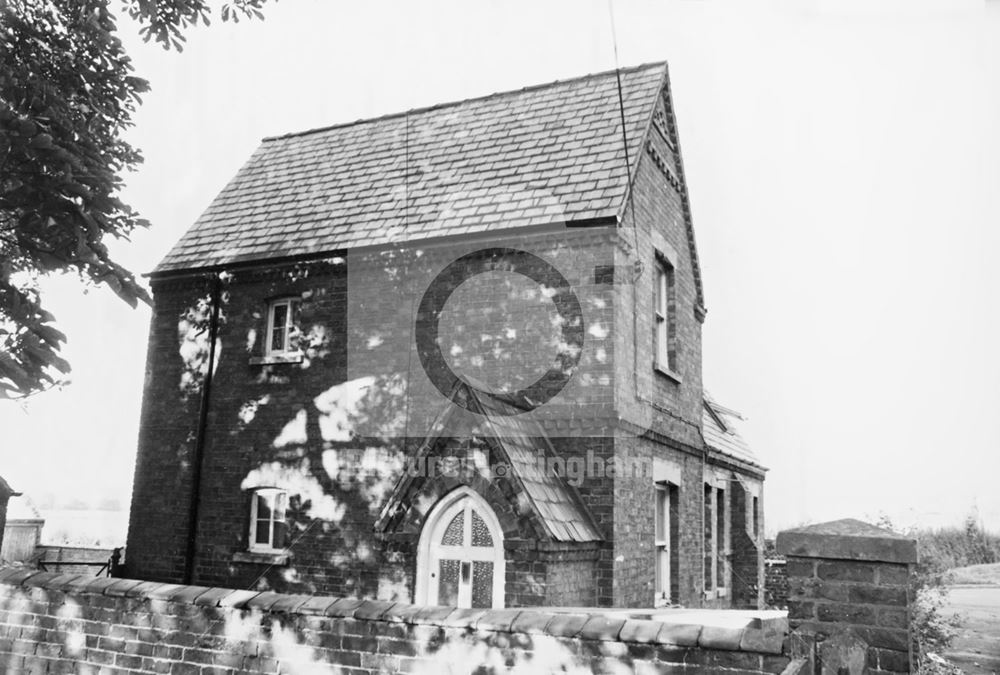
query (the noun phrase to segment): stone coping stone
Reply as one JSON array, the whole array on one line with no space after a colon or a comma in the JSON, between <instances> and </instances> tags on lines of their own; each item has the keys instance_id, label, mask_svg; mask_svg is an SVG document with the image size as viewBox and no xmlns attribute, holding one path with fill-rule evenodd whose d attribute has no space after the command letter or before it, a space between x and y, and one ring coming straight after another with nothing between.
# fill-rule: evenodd
<instances>
[{"instance_id":1,"label":"stone coping stone","mask_svg":"<svg viewBox=\"0 0 1000 675\"><path fill-rule=\"evenodd\" d=\"M569 638L576 637L590 618L590 615L586 613L554 613L553 617L546 627L546 633L559 637L565 637Z\"/></svg>"},{"instance_id":2,"label":"stone coping stone","mask_svg":"<svg viewBox=\"0 0 1000 675\"><path fill-rule=\"evenodd\" d=\"M436 625L443 628L460 628L526 635L540 634L594 641L615 641L643 644L656 644L781 655L782 642L788 634L787 612L774 611L682 609L623 609L547 607L467 610L450 607L411 605L407 603L195 586L117 578L70 577L20 568L0 568L0 585L147 600L277 614L281 613L325 616L357 620Z\"/></svg>"},{"instance_id":3,"label":"stone coping stone","mask_svg":"<svg viewBox=\"0 0 1000 675\"><path fill-rule=\"evenodd\" d=\"M916 540L855 519L843 519L782 531L776 537L776 551L786 556L810 558L852 560L910 564L918 561Z\"/></svg>"}]
</instances>

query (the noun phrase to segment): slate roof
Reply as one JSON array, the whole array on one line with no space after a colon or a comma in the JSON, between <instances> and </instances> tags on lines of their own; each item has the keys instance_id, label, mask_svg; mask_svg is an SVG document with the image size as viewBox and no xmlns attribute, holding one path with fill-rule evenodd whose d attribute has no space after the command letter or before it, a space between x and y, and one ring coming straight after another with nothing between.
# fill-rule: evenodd
<instances>
[{"instance_id":1,"label":"slate roof","mask_svg":"<svg viewBox=\"0 0 1000 675\"><path fill-rule=\"evenodd\" d=\"M499 397L475 393L470 389L471 395L475 396L489 424L495 433L494 437L503 448L512 468L512 473L521 482L523 489L550 535L557 541L598 541L602 539L590 514L574 490L568 486L560 476L554 475L545 468L541 470L538 464L539 456L550 458L555 456L547 435L539 423L508 412L516 409L512 404Z\"/></svg>"},{"instance_id":2,"label":"slate roof","mask_svg":"<svg viewBox=\"0 0 1000 675\"><path fill-rule=\"evenodd\" d=\"M703 436L706 443L709 447L723 454L754 465L764 468L759 459L739 433L739 427L743 418L736 412L718 404L706 394L703 400Z\"/></svg>"},{"instance_id":3,"label":"slate roof","mask_svg":"<svg viewBox=\"0 0 1000 675\"><path fill-rule=\"evenodd\" d=\"M506 479L516 482L518 499L525 501L515 507L526 507L552 540L566 542L589 542L602 540L596 522L577 492L562 477L548 470L549 462L539 463L539 458L551 458L556 455L541 424L503 412L515 409L514 401L476 391L460 380L452 394L452 400L464 399L477 416L476 427L469 427L469 417L454 404L450 403L435 425L435 431L424 443L416 458L429 453L435 439L452 435L481 437L499 451L501 461L510 469ZM384 505L376 529L384 528L414 480L413 476L405 473Z\"/></svg>"},{"instance_id":4,"label":"slate roof","mask_svg":"<svg viewBox=\"0 0 1000 675\"><path fill-rule=\"evenodd\" d=\"M154 274L237 262L308 255L443 236L619 216L628 190L616 72L609 72L300 133L264 139L248 161L156 268ZM630 162L636 163L659 93L667 80L665 62L620 70Z\"/></svg>"}]
</instances>

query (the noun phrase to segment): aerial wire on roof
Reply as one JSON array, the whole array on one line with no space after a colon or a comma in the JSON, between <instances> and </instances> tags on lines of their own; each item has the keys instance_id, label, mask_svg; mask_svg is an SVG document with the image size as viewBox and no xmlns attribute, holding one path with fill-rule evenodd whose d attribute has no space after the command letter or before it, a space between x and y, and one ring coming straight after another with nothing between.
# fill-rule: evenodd
<instances>
[{"instance_id":1,"label":"aerial wire on roof","mask_svg":"<svg viewBox=\"0 0 1000 675\"><path fill-rule=\"evenodd\" d=\"M622 140L624 152L626 175L627 179L626 188L626 200L625 209L626 213L632 212L632 180L630 155L629 151L620 63L619 58L614 13L613 0L608 0L611 33L614 57ZM639 259L638 242L634 212L632 215L633 242L636 256L635 269L633 276L633 281L641 277L643 266Z\"/></svg>"},{"instance_id":2,"label":"aerial wire on roof","mask_svg":"<svg viewBox=\"0 0 1000 675\"><path fill-rule=\"evenodd\" d=\"M404 113L404 229L408 227L408 204L409 182L409 110Z\"/></svg>"},{"instance_id":3,"label":"aerial wire on roof","mask_svg":"<svg viewBox=\"0 0 1000 675\"><path fill-rule=\"evenodd\" d=\"M408 433L410 398L412 371L412 354L414 343L416 298L415 294L411 301L410 336L407 346L407 363L406 386L404 413L404 425L403 450L405 454L408 437ZM404 232L408 227L409 175L409 118L410 112L408 108L404 116Z\"/></svg>"},{"instance_id":4,"label":"aerial wire on roof","mask_svg":"<svg viewBox=\"0 0 1000 675\"><path fill-rule=\"evenodd\" d=\"M633 349L633 371L636 375L639 371L638 287L637 283L643 273L643 266L640 256L636 219L633 209L631 165L624 107L624 99L614 14L613 0L608 0L608 7L615 65L619 110L627 180L626 187L625 218L631 212L634 256L632 276L631 280L633 307L632 317ZM640 391L637 375L632 378L636 400L643 401L644 397Z\"/></svg>"}]
</instances>

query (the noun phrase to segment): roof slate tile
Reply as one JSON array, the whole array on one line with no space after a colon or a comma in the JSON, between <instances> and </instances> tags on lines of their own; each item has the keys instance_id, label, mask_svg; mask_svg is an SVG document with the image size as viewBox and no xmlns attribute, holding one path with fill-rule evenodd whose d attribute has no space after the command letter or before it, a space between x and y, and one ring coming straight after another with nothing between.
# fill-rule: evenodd
<instances>
[{"instance_id":1,"label":"roof slate tile","mask_svg":"<svg viewBox=\"0 0 1000 675\"><path fill-rule=\"evenodd\" d=\"M586 219L615 216L626 192L626 169L615 71L585 77L296 134L265 139L239 171L153 272L159 273L288 255L337 250L370 244L372 231L386 234L378 240L388 244L389 225L407 221L411 226L396 242L464 233L467 219L474 216L477 231L546 224L567 219ZM620 71L630 158L637 159L643 133L665 79L665 64L657 63ZM469 200L475 205L456 207L456 199Z\"/></svg>"}]
</instances>

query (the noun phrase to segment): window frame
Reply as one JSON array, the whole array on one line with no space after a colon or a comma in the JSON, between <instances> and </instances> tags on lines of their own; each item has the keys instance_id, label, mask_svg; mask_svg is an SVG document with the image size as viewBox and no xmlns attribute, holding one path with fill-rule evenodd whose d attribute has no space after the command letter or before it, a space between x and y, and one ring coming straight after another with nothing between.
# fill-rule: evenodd
<instances>
[{"instance_id":1,"label":"window frame","mask_svg":"<svg viewBox=\"0 0 1000 675\"><path fill-rule=\"evenodd\" d=\"M677 372L677 318L675 292L675 266L662 251L656 250L653 279L653 305L652 318L653 324L652 337L653 369L680 383L680 377Z\"/></svg>"},{"instance_id":2,"label":"window frame","mask_svg":"<svg viewBox=\"0 0 1000 675\"><path fill-rule=\"evenodd\" d=\"M703 483L704 489L703 493L705 502L702 510L705 516L703 538L707 547L704 553L704 598L709 599L729 597L728 587L724 585L731 547L731 538L730 517L731 499L728 488L728 481L726 477L716 475L712 476L706 475Z\"/></svg>"},{"instance_id":3,"label":"window frame","mask_svg":"<svg viewBox=\"0 0 1000 675\"><path fill-rule=\"evenodd\" d=\"M256 553L282 553L286 551L287 525L288 493L287 489L276 487L258 487L251 491L249 528L247 550ZM264 544L257 541L259 523L265 520L258 516L258 499L265 498L271 495L275 496L275 501L271 503L269 516L266 520L268 531L268 541ZM282 541L276 542L276 533L279 525L282 526ZM281 501L281 506L279 510L276 506L279 497Z\"/></svg>"},{"instance_id":4,"label":"window frame","mask_svg":"<svg viewBox=\"0 0 1000 675\"><path fill-rule=\"evenodd\" d=\"M754 494L751 497L751 504L752 511L751 516L752 530L754 541L758 541L760 537L760 508L758 495Z\"/></svg>"},{"instance_id":5,"label":"window frame","mask_svg":"<svg viewBox=\"0 0 1000 675\"><path fill-rule=\"evenodd\" d=\"M669 480L661 480L654 483L654 547L655 557L654 590L654 607L669 606L675 601L673 586L677 572L675 561L675 550L674 531L677 516L673 514L675 503L679 503L679 485Z\"/></svg>"},{"instance_id":6,"label":"window frame","mask_svg":"<svg viewBox=\"0 0 1000 675\"><path fill-rule=\"evenodd\" d=\"M268 304L267 321L264 348L265 357L297 356L300 352L297 345L292 349L292 334L296 327L295 316L298 302L298 298L288 296L271 300ZM283 328L283 346L280 350L274 348L275 317L279 307L285 307L285 318Z\"/></svg>"}]
</instances>

